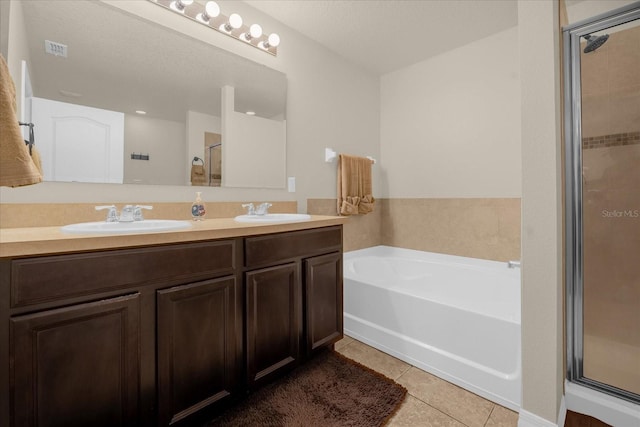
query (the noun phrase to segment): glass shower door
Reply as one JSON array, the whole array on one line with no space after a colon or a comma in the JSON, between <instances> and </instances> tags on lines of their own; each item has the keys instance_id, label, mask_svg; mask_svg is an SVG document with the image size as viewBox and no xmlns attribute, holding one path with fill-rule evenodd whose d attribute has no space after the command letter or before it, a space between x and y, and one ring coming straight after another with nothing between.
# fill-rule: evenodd
<instances>
[{"instance_id":1,"label":"glass shower door","mask_svg":"<svg viewBox=\"0 0 640 427\"><path fill-rule=\"evenodd\" d=\"M619 19L604 19L570 31L568 36L572 62L570 71L572 96L571 123L567 123L571 136L567 146L567 209L571 217L567 222L567 278L570 337L568 361L571 380L611 393L632 401L640 402L640 19L640 10Z\"/></svg>"}]
</instances>

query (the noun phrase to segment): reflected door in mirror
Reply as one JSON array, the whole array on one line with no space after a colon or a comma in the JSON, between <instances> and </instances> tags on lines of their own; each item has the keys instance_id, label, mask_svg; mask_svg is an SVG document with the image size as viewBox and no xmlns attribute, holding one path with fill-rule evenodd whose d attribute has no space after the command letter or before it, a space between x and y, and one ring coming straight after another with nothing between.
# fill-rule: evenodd
<instances>
[{"instance_id":1,"label":"reflected door in mirror","mask_svg":"<svg viewBox=\"0 0 640 427\"><path fill-rule=\"evenodd\" d=\"M44 179L48 181L84 182L105 183L123 183L124 128L124 114L122 113L38 98L32 98L32 120L36 125L34 129L37 147L41 153Z\"/></svg>"}]
</instances>

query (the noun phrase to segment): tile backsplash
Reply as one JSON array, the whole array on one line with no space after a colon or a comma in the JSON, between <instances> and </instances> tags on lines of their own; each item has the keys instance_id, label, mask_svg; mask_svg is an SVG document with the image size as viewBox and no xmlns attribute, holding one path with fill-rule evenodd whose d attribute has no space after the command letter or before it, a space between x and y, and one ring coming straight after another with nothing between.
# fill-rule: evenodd
<instances>
[{"instance_id":1,"label":"tile backsplash","mask_svg":"<svg viewBox=\"0 0 640 427\"><path fill-rule=\"evenodd\" d=\"M10 204L0 204L0 228L59 226L72 223L83 222L100 221L106 218L106 211L95 211L95 203L57 203L30 204L12 203ZM180 202L178 203L143 203L153 206L153 210L144 210L144 217L150 219L191 219L191 202ZM229 218L245 213L240 202L205 202L207 211L206 218ZM286 202L270 202L274 205L268 210L273 213L297 213L297 202L293 201ZM115 203L118 209L127 203Z\"/></svg>"}]
</instances>

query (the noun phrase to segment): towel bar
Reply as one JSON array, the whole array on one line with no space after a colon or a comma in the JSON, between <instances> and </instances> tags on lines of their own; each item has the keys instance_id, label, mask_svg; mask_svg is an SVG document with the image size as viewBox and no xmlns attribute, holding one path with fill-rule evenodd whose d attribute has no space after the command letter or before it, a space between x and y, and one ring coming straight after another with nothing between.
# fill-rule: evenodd
<instances>
[{"instance_id":1,"label":"towel bar","mask_svg":"<svg viewBox=\"0 0 640 427\"><path fill-rule=\"evenodd\" d=\"M337 152L330 148L325 148L325 162L330 163L334 161L337 157ZM376 159L370 156L366 156L366 158L370 160L374 164L376 163Z\"/></svg>"}]
</instances>

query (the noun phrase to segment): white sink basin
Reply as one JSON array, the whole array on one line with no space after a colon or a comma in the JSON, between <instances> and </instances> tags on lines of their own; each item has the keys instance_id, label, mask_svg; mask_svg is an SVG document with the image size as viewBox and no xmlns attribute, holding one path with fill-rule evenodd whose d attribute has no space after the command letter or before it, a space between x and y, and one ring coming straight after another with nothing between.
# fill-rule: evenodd
<instances>
[{"instance_id":1,"label":"white sink basin","mask_svg":"<svg viewBox=\"0 0 640 427\"><path fill-rule=\"evenodd\" d=\"M190 221L172 220L142 220L144 221L124 222L91 222L71 224L61 227L61 231L65 233L80 234L110 234L141 233L165 231L184 229L191 227Z\"/></svg>"},{"instance_id":2,"label":"white sink basin","mask_svg":"<svg viewBox=\"0 0 640 427\"><path fill-rule=\"evenodd\" d=\"M253 223L268 223L289 222L304 221L308 220L312 217L307 214L279 213L272 213L274 214L256 215L241 215L234 218L236 222Z\"/></svg>"}]
</instances>

